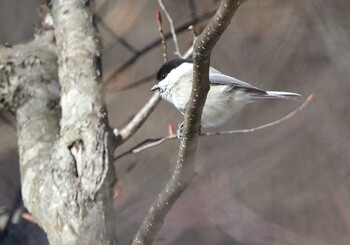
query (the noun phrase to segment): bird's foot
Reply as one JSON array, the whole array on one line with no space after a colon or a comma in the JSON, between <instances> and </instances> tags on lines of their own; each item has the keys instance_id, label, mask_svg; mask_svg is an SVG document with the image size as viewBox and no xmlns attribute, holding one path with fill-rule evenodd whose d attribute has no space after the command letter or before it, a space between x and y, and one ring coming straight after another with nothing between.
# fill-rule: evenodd
<instances>
[{"instance_id":1,"label":"bird's foot","mask_svg":"<svg viewBox=\"0 0 350 245\"><path fill-rule=\"evenodd\" d=\"M178 123L178 128L176 134L178 139L181 139L179 140L183 139L183 132L184 126L184 122L183 122L179 124ZM199 136L201 133L201 126L200 126L198 134Z\"/></svg>"},{"instance_id":2,"label":"bird's foot","mask_svg":"<svg viewBox=\"0 0 350 245\"><path fill-rule=\"evenodd\" d=\"M179 124L178 123L178 128L176 134L177 134L177 138L181 140L183 138L183 134L184 122L183 122Z\"/></svg>"}]
</instances>

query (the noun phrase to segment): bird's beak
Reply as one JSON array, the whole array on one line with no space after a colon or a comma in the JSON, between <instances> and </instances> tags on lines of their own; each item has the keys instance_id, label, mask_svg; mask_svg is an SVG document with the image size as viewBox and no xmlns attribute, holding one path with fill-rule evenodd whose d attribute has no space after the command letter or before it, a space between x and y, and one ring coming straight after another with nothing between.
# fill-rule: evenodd
<instances>
[{"instance_id":1,"label":"bird's beak","mask_svg":"<svg viewBox=\"0 0 350 245\"><path fill-rule=\"evenodd\" d=\"M151 89L151 91L159 90L161 88L157 85L159 84L154 85Z\"/></svg>"}]
</instances>

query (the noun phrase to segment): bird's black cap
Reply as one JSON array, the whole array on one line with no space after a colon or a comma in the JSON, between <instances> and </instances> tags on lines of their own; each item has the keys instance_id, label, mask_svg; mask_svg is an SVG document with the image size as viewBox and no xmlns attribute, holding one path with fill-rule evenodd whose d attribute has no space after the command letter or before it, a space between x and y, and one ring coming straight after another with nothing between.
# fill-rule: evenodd
<instances>
[{"instance_id":1,"label":"bird's black cap","mask_svg":"<svg viewBox=\"0 0 350 245\"><path fill-rule=\"evenodd\" d=\"M169 61L168 61L161 66L157 74L157 80L160 81L164 79L174 68L176 68L182 64L186 62L188 63L192 63L193 61L189 59L174 59Z\"/></svg>"}]
</instances>

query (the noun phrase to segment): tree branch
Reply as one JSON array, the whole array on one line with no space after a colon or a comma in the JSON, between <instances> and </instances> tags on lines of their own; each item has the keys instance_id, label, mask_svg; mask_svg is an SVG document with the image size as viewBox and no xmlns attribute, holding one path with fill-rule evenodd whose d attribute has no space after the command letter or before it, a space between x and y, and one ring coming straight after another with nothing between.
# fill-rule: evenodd
<instances>
[{"instance_id":1,"label":"tree branch","mask_svg":"<svg viewBox=\"0 0 350 245\"><path fill-rule=\"evenodd\" d=\"M114 129L113 132L116 138L117 146L120 145L129 139L143 124L148 117L153 111L159 102L161 98L159 93L155 93L149 100L133 118L126 126L119 131L117 130L119 129Z\"/></svg>"},{"instance_id":2,"label":"tree branch","mask_svg":"<svg viewBox=\"0 0 350 245\"><path fill-rule=\"evenodd\" d=\"M107 122L107 114L103 99L100 78L100 52L98 44L98 38L93 26L92 19L81 0L53 0L52 5L52 12L55 28L55 36L58 52L58 75L61 88L61 100L62 114L60 124L60 137L55 144L50 159L51 179L43 183L42 194L51 202L40 204L47 209L45 224L44 227L52 244L115 244L114 219L111 215L112 211L112 187L115 181L113 165L113 156L112 133Z\"/></svg>"},{"instance_id":3,"label":"tree branch","mask_svg":"<svg viewBox=\"0 0 350 245\"><path fill-rule=\"evenodd\" d=\"M252 128L246 129L241 129L225 131L209 132L202 132L199 136L203 137L208 136L217 136L234 134L243 133L250 133L254 132L271 127L276 126L290 119L309 105L313 98L315 94L310 94L304 103L290 113L283 117L275 121ZM115 157L114 160L116 160L130 154L136 154L148 149L159 145L169 140L173 140L177 139L177 135L172 132L169 135L158 138L147 139L141 142L127 151Z\"/></svg>"},{"instance_id":4,"label":"tree branch","mask_svg":"<svg viewBox=\"0 0 350 245\"><path fill-rule=\"evenodd\" d=\"M163 58L164 64L168 59L167 50L167 46L165 37L164 32L162 26L162 16L160 12L158 11L157 10L156 17L158 26L158 30L161 38L161 41L163 49Z\"/></svg>"},{"instance_id":5,"label":"tree branch","mask_svg":"<svg viewBox=\"0 0 350 245\"><path fill-rule=\"evenodd\" d=\"M43 183L50 179L49 162L53 145L59 134L59 126L60 110L59 103L60 93L57 75L57 59L56 50L53 40L53 33L49 31L42 36L31 42L24 45L19 45L11 48L0 49L0 106L5 109L16 113L18 142L19 149L22 192L23 200L26 206L33 214L41 227L46 227L48 210L40 205L44 202L47 203L47 198L52 196L52 188L47 187L50 191L50 195L46 196L42 191Z\"/></svg>"},{"instance_id":6,"label":"tree branch","mask_svg":"<svg viewBox=\"0 0 350 245\"><path fill-rule=\"evenodd\" d=\"M152 113L154 109L160 101L161 98L159 93L157 91L143 107L123 129L119 130L115 128L113 131L116 139L116 145L118 146L122 144L132 136L143 124L148 117ZM161 27L162 22L160 13L157 11L157 20L159 25L159 29L162 41L165 44L166 41L163 31ZM187 50L185 54L182 58L188 58L192 53L193 49L192 47ZM166 52L167 54L167 49L165 45L163 45L164 61L166 61L167 57ZM174 25L171 22L170 25ZM152 75L153 78L156 75ZM176 35L176 33L173 34Z\"/></svg>"},{"instance_id":7,"label":"tree branch","mask_svg":"<svg viewBox=\"0 0 350 245\"><path fill-rule=\"evenodd\" d=\"M115 244L114 222L112 203L113 186L115 179L113 165L113 155L114 147L111 143L112 133L107 123L107 117L101 91L100 76L98 40L94 30L91 17L85 9L82 0L56 0L51 2L55 26L55 39L58 46L58 53L55 45L52 31L42 32L42 36L30 43L12 48L0 48L0 107L16 113L23 201L38 223L46 232L51 244ZM62 115L59 102L61 94ZM58 76L61 84L61 90L58 82Z\"/></svg>"},{"instance_id":8,"label":"tree branch","mask_svg":"<svg viewBox=\"0 0 350 245\"><path fill-rule=\"evenodd\" d=\"M215 15L211 20L209 24L200 36L194 41L194 70L193 85L190 99L186 109L184 136L181 141L178 159L173 175L150 208L149 212L143 222L132 243L133 245L146 244L151 244L156 237L164 222L165 216L181 194L192 181L194 174L194 161L196 152L198 137L202 112L209 89L209 71L210 55L214 46L230 22L232 17L241 2L237 0L223 0L220 5Z\"/></svg>"},{"instance_id":9,"label":"tree branch","mask_svg":"<svg viewBox=\"0 0 350 245\"><path fill-rule=\"evenodd\" d=\"M118 146L122 144L132 136L143 124L148 117L153 111L159 102L161 98L161 97L159 93L155 93L143 107L123 129L119 131L115 128L113 131L114 134L116 139L116 145ZM161 13L157 10L156 19L158 24L158 28L162 42L163 46L163 54L164 62L168 61L167 60L167 48L166 41L162 27L162 20Z\"/></svg>"},{"instance_id":10,"label":"tree branch","mask_svg":"<svg viewBox=\"0 0 350 245\"><path fill-rule=\"evenodd\" d=\"M180 57L182 56L180 52L178 43L177 38L176 32L175 30L173 21L165 6L163 2L163 0L158 0L158 3L165 14L168 20L170 27L170 29L174 44L175 48L175 55L179 56Z\"/></svg>"},{"instance_id":11,"label":"tree branch","mask_svg":"<svg viewBox=\"0 0 350 245\"><path fill-rule=\"evenodd\" d=\"M114 71L113 71L111 75L105 79L103 81L107 84L114 81L120 74L131 66L136 60L156 47L160 44L162 40L163 39L159 38L142 48L130 58ZM209 11L200 16L199 17L185 23L175 29L175 32L178 33L188 30L188 26L197 24L204 20L205 20L211 17L214 13L214 11ZM172 34L169 32L164 34L165 38L166 39L171 38Z\"/></svg>"}]
</instances>

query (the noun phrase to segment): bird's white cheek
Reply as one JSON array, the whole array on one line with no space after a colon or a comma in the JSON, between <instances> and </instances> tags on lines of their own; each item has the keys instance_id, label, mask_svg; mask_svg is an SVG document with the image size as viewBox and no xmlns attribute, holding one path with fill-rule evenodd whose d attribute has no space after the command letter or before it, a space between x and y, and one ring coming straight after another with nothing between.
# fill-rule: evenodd
<instances>
[{"instance_id":1,"label":"bird's white cheek","mask_svg":"<svg viewBox=\"0 0 350 245\"><path fill-rule=\"evenodd\" d=\"M165 99L168 100L168 85L163 79L162 81L158 83L159 90L160 94L164 100Z\"/></svg>"}]
</instances>

